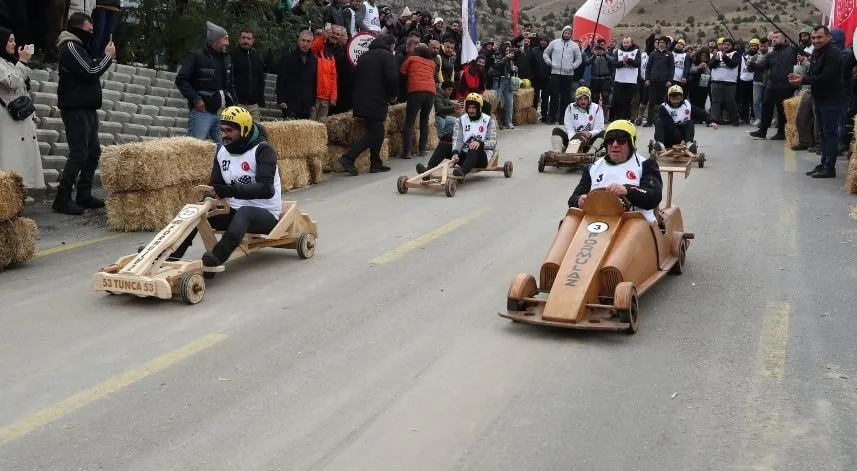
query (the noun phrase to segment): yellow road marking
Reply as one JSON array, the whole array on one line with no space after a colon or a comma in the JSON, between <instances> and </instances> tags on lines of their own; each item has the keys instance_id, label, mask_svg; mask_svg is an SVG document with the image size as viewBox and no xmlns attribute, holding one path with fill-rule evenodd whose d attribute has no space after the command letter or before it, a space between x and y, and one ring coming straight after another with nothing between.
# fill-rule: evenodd
<instances>
[{"instance_id":1,"label":"yellow road marking","mask_svg":"<svg viewBox=\"0 0 857 471\"><path fill-rule=\"evenodd\" d=\"M787 145L784 149L784 170L787 172L795 172L797 167L795 155L795 151L790 148Z\"/></svg>"},{"instance_id":2,"label":"yellow road marking","mask_svg":"<svg viewBox=\"0 0 857 471\"><path fill-rule=\"evenodd\" d=\"M480 217L492 209L491 207L484 207L476 210L466 215L456 219L423 235L412 240L374 259L370 260L370 264L381 264L388 263L401 257L411 251L425 245L434 240L439 238L468 223Z\"/></svg>"},{"instance_id":3,"label":"yellow road marking","mask_svg":"<svg viewBox=\"0 0 857 471\"><path fill-rule=\"evenodd\" d=\"M790 252L786 255L794 255L796 248L796 242L797 222L796 211L794 207L781 206L779 213L782 242L784 243L782 248Z\"/></svg>"},{"instance_id":4,"label":"yellow road marking","mask_svg":"<svg viewBox=\"0 0 857 471\"><path fill-rule=\"evenodd\" d=\"M763 318L762 334L757 355L759 373L764 377L776 379L783 379L788 338L790 304L783 302L769 302Z\"/></svg>"},{"instance_id":5,"label":"yellow road marking","mask_svg":"<svg viewBox=\"0 0 857 471\"><path fill-rule=\"evenodd\" d=\"M228 338L226 334L212 333L196 340L174 351L167 353L131 370L109 379L104 382L39 411L8 426L0 429L0 446L24 436L36 430L77 410L115 393L132 384L182 361Z\"/></svg>"},{"instance_id":6,"label":"yellow road marking","mask_svg":"<svg viewBox=\"0 0 857 471\"><path fill-rule=\"evenodd\" d=\"M78 248L103 242L121 237L127 234L115 234L99 238L61 245L60 246L36 252L34 258L42 257L71 250Z\"/></svg>"}]
</instances>

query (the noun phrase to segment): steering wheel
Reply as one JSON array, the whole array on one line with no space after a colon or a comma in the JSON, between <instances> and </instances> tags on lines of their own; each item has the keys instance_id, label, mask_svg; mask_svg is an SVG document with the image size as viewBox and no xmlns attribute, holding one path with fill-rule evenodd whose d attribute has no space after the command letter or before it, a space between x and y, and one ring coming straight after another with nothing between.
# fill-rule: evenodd
<instances>
[{"instance_id":1,"label":"steering wheel","mask_svg":"<svg viewBox=\"0 0 857 471\"><path fill-rule=\"evenodd\" d=\"M622 204L625 211L629 212L633 210L633 206L630 201L626 196L620 196L616 195L609 191L605 188L600 188L598 189L592 190L587 194L590 195L597 192L602 192L607 193L618 199Z\"/></svg>"}]
</instances>

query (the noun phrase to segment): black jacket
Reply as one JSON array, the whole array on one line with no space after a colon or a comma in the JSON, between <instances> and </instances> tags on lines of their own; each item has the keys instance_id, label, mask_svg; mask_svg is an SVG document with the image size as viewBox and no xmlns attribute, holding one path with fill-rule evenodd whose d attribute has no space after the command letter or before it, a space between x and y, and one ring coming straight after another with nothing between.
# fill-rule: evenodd
<instances>
[{"instance_id":1,"label":"black jacket","mask_svg":"<svg viewBox=\"0 0 857 471\"><path fill-rule=\"evenodd\" d=\"M175 84L187 101L190 109L194 108L196 101L202 98L209 113L217 113L220 108L235 104L235 96L231 58L228 54L221 54L207 45L202 48L190 52L181 64L181 68L175 79ZM224 91L225 104L221 100L220 91Z\"/></svg>"},{"instance_id":2,"label":"black jacket","mask_svg":"<svg viewBox=\"0 0 857 471\"><path fill-rule=\"evenodd\" d=\"M656 208L660 203L662 199L662 194L663 184L658 163L652 159L646 159L642 165L643 171L640 180L640 186L624 185L628 191L627 198L634 207L645 210L651 210ZM592 183L590 173L591 163L584 168L579 184L578 184L568 202L568 207L578 207L579 197L590 192ZM632 158L638 158L635 154Z\"/></svg>"},{"instance_id":3,"label":"black jacket","mask_svg":"<svg viewBox=\"0 0 857 471\"><path fill-rule=\"evenodd\" d=\"M748 68L755 71L760 69L767 70L766 88L782 91L794 87L789 84L788 79L788 74L793 72L797 54L795 49L792 45L784 44L773 46L760 63L749 63Z\"/></svg>"},{"instance_id":4,"label":"black jacket","mask_svg":"<svg viewBox=\"0 0 857 471\"><path fill-rule=\"evenodd\" d=\"M590 66L591 80L599 79L612 79L615 71L615 68L613 63L606 54L602 55L592 53L588 53L584 59L583 64Z\"/></svg>"},{"instance_id":5,"label":"black jacket","mask_svg":"<svg viewBox=\"0 0 857 471\"><path fill-rule=\"evenodd\" d=\"M265 85L266 81L263 62L260 56L253 50L246 51L238 46L231 53L231 57L236 96L235 94L235 99L238 104L265 106Z\"/></svg>"},{"instance_id":6,"label":"black jacket","mask_svg":"<svg viewBox=\"0 0 857 471\"><path fill-rule=\"evenodd\" d=\"M839 50L832 41L820 48L814 49L810 61L808 73L803 77L802 84L810 86L812 96L815 101L836 100L843 98L842 67L842 61Z\"/></svg>"},{"instance_id":7,"label":"black jacket","mask_svg":"<svg viewBox=\"0 0 857 471\"><path fill-rule=\"evenodd\" d=\"M257 145L256 154L256 168L255 183L245 184L237 182L225 182L220 171L221 165L218 159L219 145L215 155L209 183L219 195L232 197L243 200L262 199L268 199L273 197L275 193L275 180L278 167L276 150L267 143L267 133L263 127L254 123L254 129L249 137L235 142L226 147L231 154L242 154ZM230 187L227 195L222 195L217 186L224 185Z\"/></svg>"},{"instance_id":8,"label":"black jacket","mask_svg":"<svg viewBox=\"0 0 857 471\"><path fill-rule=\"evenodd\" d=\"M291 51L285 52L280 62L276 88L277 102L287 104L287 113L305 116L310 114L315 103L317 88L317 57L310 52L305 55L297 47Z\"/></svg>"},{"instance_id":9,"label":"black jacket","mask_svg":"<svg viewBox=\"0 0 857 471\"><path fill-rule=\"evenodd\" d=\"M551 64L544 61L543 55L544 49L539 46L536 46L531 49L530 58L533 75L534 78L539 79L549 79L551 74Z\"/></svg>"},{"instance_id":10,"label":"black jacket","mask_svg":"<svg viewBox=\"0 0 857 471\"><path fill-rule=\"evenodd\" d=\"M675 72L674 57L671 51L666 48L663 52L656 49L649 54L645 73L645 77L652 82L663 82L672 81Z\"/></svg>"},{"instance_id":11,"label":"black jacket","mask_svg":"<svg viewBox=\"0 0 857 471\"><path fill-rule=\"evenodd\" d=\"M59 49L59 80L57 93L58 97L58 108L63 109L89 109L96 110L102 107L102 90L100 78L112 66L113 60L107 55L97 61L90 57L88 50L79 38L69 31L65 31L60 34L58 41Z\"/></svg>"},{"instance_id":12,"label":"black jacket","mask_svg":"<svg viewBox=\"0 0 857 471\"><path fill-rule=\"evenodd\" d=\"M389 100L396 97L398 91L399 71L396 66L396 60L386 43L380 37L371 43L368 50L358 60L353 86L354 93L353 100L353 116L378 120L386 120Z\"/></svg>"}]
</instances>

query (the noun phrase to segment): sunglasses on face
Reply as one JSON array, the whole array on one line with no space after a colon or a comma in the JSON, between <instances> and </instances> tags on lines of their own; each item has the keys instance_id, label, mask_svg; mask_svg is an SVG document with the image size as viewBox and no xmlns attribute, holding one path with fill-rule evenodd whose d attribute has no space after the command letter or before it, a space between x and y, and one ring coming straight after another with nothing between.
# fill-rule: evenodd
<instances>
[{"instance_id":1,"label":"sunglasses on face","mask_svg":"<svg viewBox=\"0 0 857 471\"><path fill-rule=\"evenodd\" d=\"M613 144L614 142L618 145L624 145L628 143L629 139L625 137L619 137L611 136L605 138L605 142L608 146Z\"/></svg>"}]
</instances>

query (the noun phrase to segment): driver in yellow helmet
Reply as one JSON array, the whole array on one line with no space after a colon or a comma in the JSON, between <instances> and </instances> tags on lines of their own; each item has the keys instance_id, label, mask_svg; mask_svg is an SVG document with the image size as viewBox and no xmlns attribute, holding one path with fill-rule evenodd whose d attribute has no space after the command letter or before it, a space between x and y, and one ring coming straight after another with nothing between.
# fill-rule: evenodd
<instances>
[{"instance_id":1,"label":"driver in yellow helmet","mask_svg":"<svg viewBox=\"0 0 857 471\"><path fill-rule=\"evenodd\" d=\"M719 126L705 109L694 106L684 96L683 89L677 85L673 85L668 89L667 100L659 106L655 127L655 137L654 150L662 151L678 144L687 145L687 150L695 154L697 153L697 145L695 139L694 121L702 120L716 130Z\"/></svg>"},{"instance_id":2,"label":"driver in yellow helmet","mask_svg":"<svg viewBox=\"0 0 857 471\"><path fill-rule=\"evenodd\" d=\"M417 164L416 168L419 173L425 173L427 169L437 167L445 158L449 158L460 165L453 170L454 176L463 177L474 168L486 168L496 148L497 140L495 123L491 116L483 111L483 97L477 93L469 93L465 100L465 112L455 121L451 149L451 154L446 150L441 151L441 146L434 152L428 163L428 167L422 164Z\"/></svg>"},{"instance_id":3,"label":"driver in yellow helmet","mask_svg":"<svg viewBox=\"0 0 857 471\"><path fill-rule=\"evenodd\" d=\"M213 188L216 198L224 198L231 208L229 213L208 218L213 229L225 231L220 240L212 250L204 253L202 260L204 266L213 267L223 265L247 233L266 234L272 230L279 220L281 209L281 185L277 162L277 154L273 147L267 143L267 135L263 127L253 122L252 116L245 108L234 106L223 109L220 118L220 129L222 144L218 145L214 159L209 184ZM171 256L173 260L181 258L192 243L197 231L195 229Z\"/></svg>"},{"instance_id":4,"label":"driver in yellow helmet","mask_svg":"<svg viewBox=\"0 0 857 471\"><path fill-rule=\"evenodd\" d=\"M605 189L619 196L626 197L634 208L642 213L649 222L657 223L653 210L661 203L663 185L658 164L655 160L648 159L636 152L637 139L638 135L635 126L628 120L613 121L605 130L604 139L607 154L586 167L578 184L568 202L569 207L582 207L590 190Z\"/></svg>"},{"instance_id":5,"label":"driver in yellow helmet","mask_svg":"<svg viewBox=\"0 0 857 471\"><path fill-rule=\"evenodd\" d=\"M582 86L575 91L575 101L566 108L564 121L565 129L557 127L553 129L551 138L552 148L555 152L564 152L568 147L570 140L578 139L582 142L577 152L587 152L597 139L603 135L605 120L603 108L599 105L591 102L592 93L588 87Z\"/></svg>"}]
</instances>

